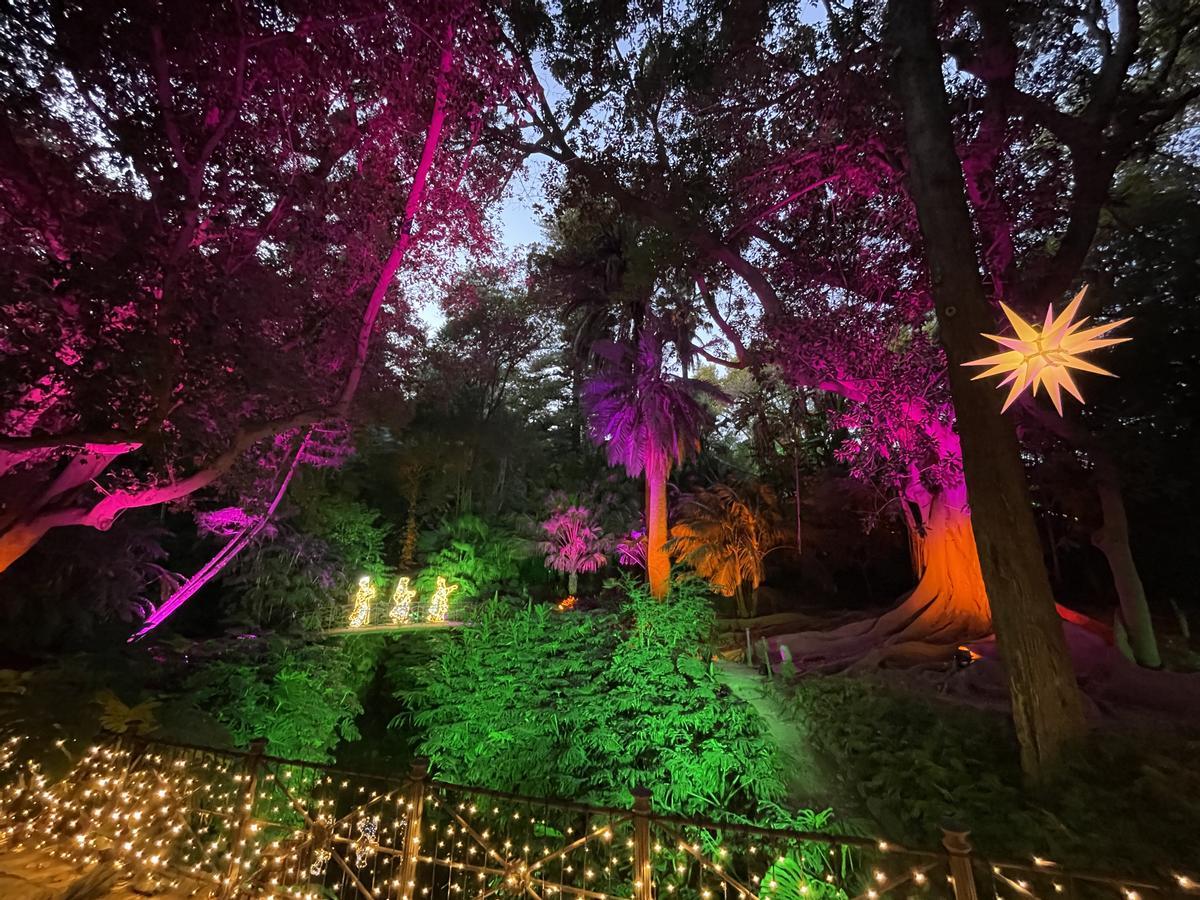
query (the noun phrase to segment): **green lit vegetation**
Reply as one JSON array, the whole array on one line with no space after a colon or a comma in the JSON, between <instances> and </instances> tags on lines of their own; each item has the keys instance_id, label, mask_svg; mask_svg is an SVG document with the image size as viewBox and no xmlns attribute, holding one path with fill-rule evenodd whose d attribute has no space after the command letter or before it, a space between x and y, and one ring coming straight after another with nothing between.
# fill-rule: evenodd
<instances>
[{"instance_id":1,"label":"green lit vegetation","mask_svg":"<svg viewBox=\"0 0 1200 900\"><path fill-rule=\"evenodd\" d=\"M449 780L540 796L576 797L611 806L628 806L633 786L649 787L656 808L683 814L757 817L784 799L780 763L755 712L734 697L714 677L705 654L714 621L708 596L696 581L677 582L668 603L656 602L631 578L621 582L622 603L611 612L556 612L546 605L530 607L491 603L480 612L476 626L447 638L435 665L412 672L416 685L398 692L412 712L395 723L423 734L420 749Z\"/></svg>"}]
</instances>

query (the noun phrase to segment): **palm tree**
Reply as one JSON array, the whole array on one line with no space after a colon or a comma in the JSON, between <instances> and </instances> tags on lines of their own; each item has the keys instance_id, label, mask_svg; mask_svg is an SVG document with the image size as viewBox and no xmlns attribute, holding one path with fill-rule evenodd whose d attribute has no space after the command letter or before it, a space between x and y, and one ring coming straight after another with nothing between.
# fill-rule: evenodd
<instances>
[{"instance_id":1,"label":"palm tree","mask_svg":"<svg viewBox=\"0 0 1200 900\"><path fill-rule=\"evenodd\" d=\"M647 574L652 595L664 599L669 585L670 563L666 548L668 533L666 487L671 467L699 449L700 436L712 422L712 414L697 398L701 394L724 402L724 394L711 383L672 374L664 370L663 345L653 328L644 328L635 349L626 344L607 341L594 343L592 349L604 361L600 371L582 384L581 399L593 440L604 447L609 464L623 466L631 477L646 476Z\"/></svg>"},{"instance_id":2,"label":"palm tree","mask_svg":"<svg viewBox=\"0 0 1200 900\"><path fill-rule=\"evenodd\" d=\"M574 596L578 589L578 573L597 571L607 563L606 550L609 544L592 511L581 505L556 504L550 515L540 526L548 539L537 544L538 549L546 554L545 563L548 569L566 573L568 577L568 596Z\"/></svg>"},{"instance_id":3,"label":"palm tree","mask_svg":"<svg viewBox=\"0 0 1200 900\"><path fill-rule=\"evenodd\" d=\"M679 507L680 521L672 528L669 549L672 555L691 566L722 595L735 597L739 616L751 617L757 613L757 591L764 578L764 559L771 551L789 545L791 534L784 524L776 495L768 485L756 484L735 487L719 482L685 497Z\"/></svg>"}]
</instances>

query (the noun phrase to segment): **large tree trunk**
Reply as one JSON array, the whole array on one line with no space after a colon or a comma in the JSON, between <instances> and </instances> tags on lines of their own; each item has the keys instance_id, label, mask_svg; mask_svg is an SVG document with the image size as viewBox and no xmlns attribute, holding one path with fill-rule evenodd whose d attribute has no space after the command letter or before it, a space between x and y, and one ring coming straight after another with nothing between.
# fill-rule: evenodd
<instances>
[{"instance_id":1,"label":"large tree trunk","mask_svg":"<svg viewBox=\"0 0 1200 900\"><path fill-rule=\"evenodd\" d=\"M959 483L936 494L927 494L914 500L916 533L910 538L922 567L917 587L899 610L907 609L906 638L938 643L959 643L983 637L992 631L992 619L985 588L964 484Z\"/></svg>"},{"instance_id":2,"label":"large tree trunk","mask_svg":"<svg viewBox=\"0 0 1200 900\"><path fill-rule=\"evenodd\" d=\"M669 462L655 459L648 463L645 470L646 490L647 552L647 576L652 595L661 600L668 594L670 574L670 562L666 547L668 535L667 502L667 479L669 471Z\"/></svg>"},{"instance_id":3,"label":"large tree trunk","mask_svg":"<svg viewBox=\"0 0 1200 900\"><path fill-rule=\"evenodd\" d=\"M786 644L798 668L834 670L854 665L916 664L947 660L959 644L983 638L992 632L992 622L963 484L935 494L913 489L913 541L919 548L924 567L916 587L899 605L876 619L856 622L827 632L812 632L780 636L770 641L773 648Z\"/></svg>"},{"instance_id":4,"label":"large tree trunk","mask_svg":"<svg viewBox=\"0 0 1200 900\"><path fill-rule=\"evenodd\" d=\"M961 166L955 150L931 0L889 0L887 33L897 50L895 69L897 98L903 111L910 158L910 188L924 240L941 338L947 356L951 388L962 445L964 473L973 509L972 522L998 643L1005 665L1023 768L1031 776L1039 776L1058 760L1066 746L1085 733L1083 707L1041 552L1014 428L1000 413L1000 397L988 383L972 380L962 363L991 353L982 333L994 329L994 318L986 301L980 279Z\"/></svg>"},{"instance_id":5,"label":"large tree trunk","mask_svg":"<svg viewBox=\"0 0 1200 900\"><path fill-rule=\"evenodd\" d=\"M51 527L48 517L43 517L31 523L17 523L0 533L0 573L6 571L15 561L19 559L39 541Z\"/></svg>"}]
</instances>

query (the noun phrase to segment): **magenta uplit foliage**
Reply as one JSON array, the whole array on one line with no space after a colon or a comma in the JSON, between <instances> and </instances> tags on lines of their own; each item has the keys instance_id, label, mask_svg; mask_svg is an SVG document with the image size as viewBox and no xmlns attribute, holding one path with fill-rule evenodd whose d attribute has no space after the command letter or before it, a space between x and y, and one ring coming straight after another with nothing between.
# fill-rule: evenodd
<instances>
[{"instance_id":1,"label":"magenta uplit foliage","mask_svg":"<svg viewBox=\"0 0 1200 900\"><path fill-rule=\"evenodd\" d=\"M849 305L809 311L775 333L776 360L786 378L796 385L821 387L850 401L830 408L830 423L846 435L836 454L855 477L896 490L903 496L914 490L936 492L962 483L960 444L953 430L953 410L944 373L944 355L920 317L919 305L906 297L889 309L881 305L871 310Z\"/></svg>"},{"instance_id":2,"label":"magenta uplit foliage","mask_svg":"<svg viewBox=\"0 0 1200 900\"><path fill-rule=\"evenodd\" d=\"M548 519L540 523L547 540L538 543L539 550L546 554L545 563L550 570L571 574L597 571L607 563L606 553L609 543L591 511L581 505L573 505L554 510Z\"/></svg>"},{"instance_id":3,"label":"magenta uplit foliage","mask_svg":"<svg viewBox=\"0 0 1200 900\"><path fill-rule=\"evenodd\" d=\"M646 569L647 553L647 538L645 530L632 530L616 542L615 549L619 564L625 566Z\"/></svg>"},{"instance_id":4,"label":"magenta uplit foliage","mask_svg":"<svg viewBox=\"0 0 1200 900\"><path fill-rule=\"evenodd\" d=\"M231 536L243 529L250 527L254 524L256 517L250 515L242 508L237 505L209 511L200 512L196 513L195 517L198 528L202 533L220 536Z\"/></svg>"},{"instance_id":5,"label":"magenta uplit foliage","mask_svg":"<svg viewBox=\"0 0 1200 900\"><path fill-rule=\"evenodd\" d=\"M671 374L664 369L663 343L651 327L642 332L636 348L610 341L599 341L591 349L605 361L603 369L583 383L581 398L593 441L604 449L610 465L623 467L630 476L636 477L652 465L667 466L679 462L697 449L700 437L711 422L713 414L696 398L701 395L724 401L724 395L711 383Z\"/></svg>"},{"instance_id":6,"label":"magenta uplit foliage","mask_svg":"<svg viewBox=\"0 0 1200 900\"><path fill-rule=\"evenodd\" d=\"M498 197L513 168L514 151L478 140L484 129L508 126L527 88L525 72L497 38L495 21L472 0L406 4L313 0L300 19L288 5L221 3L130 4L98 0L48 20L30 3L11 9L0 64L0 99L12 110L0 172L6 208L0 227L10 288L0 300L0 410L0 573L55 527L106 528L129 511L163 504L190 505L201 491L225 494L211 506L237 506L245 517L239 525L228 511L211 523L228 543L151 618L158 622L261 531L298 466L337 466L348 456L355 397L393 387L414 331L409 295L397 289L401 274L437 284L450 276L446 259L486 257L492 246L483 198Z\"/></svg>"}]
</instances>

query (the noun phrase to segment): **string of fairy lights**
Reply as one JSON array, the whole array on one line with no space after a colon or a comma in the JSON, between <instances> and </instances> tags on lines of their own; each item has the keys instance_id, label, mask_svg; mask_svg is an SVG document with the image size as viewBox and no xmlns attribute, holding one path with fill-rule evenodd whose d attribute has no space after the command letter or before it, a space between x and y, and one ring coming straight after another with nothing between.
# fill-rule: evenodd
<instances>
[{"instance_id":1,"label":"string of fairy lights","mask_svg":"<svg viewBox=\"0 0 1200 900\"><path fill-rule=\"evenodd\" d=\"M81 868L110 864L126 879L184 896L389 900L483 900L503 896L600 900L667 898L683 900L778 900L955 896L945 856L913 853L881 842L850 851L833 839L824 843L736 827L700 828L646 816L648 892L638 879L638 815L515 798L434 783L342 774L320 766L162 745L98 744L86 749L65 777L52 780L38 764L19 762L20 738L0 743L0 853L42 853ZM1051 897L1066 890L1068 882L1056 864L1035 856L1030 868L992 867L992 886L995 897ZM1145 886L1103 883L1115 900L1151 900ZM1200 892L1195 879L1177 873L1172 887L1181 893Z\"/></svg>"}]
</instances>

